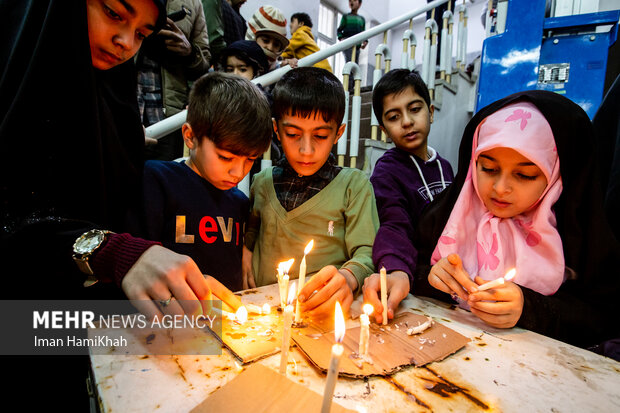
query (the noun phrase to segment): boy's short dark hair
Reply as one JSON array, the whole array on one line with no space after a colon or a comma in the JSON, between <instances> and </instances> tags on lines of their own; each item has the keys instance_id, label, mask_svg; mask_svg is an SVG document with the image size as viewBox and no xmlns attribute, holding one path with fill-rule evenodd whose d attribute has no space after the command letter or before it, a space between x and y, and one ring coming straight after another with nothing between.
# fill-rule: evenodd
<instances>
[{"instance_id":1,"label":"boy's short dark hair","mask_svg":"<svg viewBox=\"0 0 620 413\"><path fill-rule=\"evenodd\" d=\"M315 113L320 113L326 122L333 120L340 126L344 117L345 97L343 86L336 76L324 69L313 67L298 67L287 72L277 83L273 91L273 113L276 120L281 119L284 115L297 116L308 118Z\"/></svg>"},{"instance_id":2,"label":"boy's short dark hair","mask_svg":"<svg viewBox=\"0 0 620 413\"><path fill-rule=\"evenodd\" d=\"M376 117L380 125L383 126L382 116L383 112L383 100L385 96L392 94L397 94L401 92L409 86L413 87L414 91L424 100L429 108L431 104L429 91L425 83L422 79L420 75L416 70L402 69L393 69L384 75L374 87L372 98L373 108Z\"/></svg>"},{"instance_id":3,"label":"boy's short dark hair","mask_svg":"<svg viewBox=\"0 0 620 413\"><path fill-rule=\"evenodd\" d=\"M300 13L296 13L291 16L291 20L296 19L299 23L303 23L306 26L312 28L313 26L312 21L310 17L307 13L299 12Z\"/></svg>"},{"instance_id":4,"label":"boy's short dark hair","mask_svg":"<svg viewBox=\"0 0 620 413\"><path fill-rule=\"evenodd\" d=\"M218 147L240 156L257 156L261 154L269 147L272 135L271 111L267 99L258 87L244 78L221 72L210 72L197 80L194 84L190 93L187 115L187 121L198 139L208 138Z\"/></svg>"}]
</instances>

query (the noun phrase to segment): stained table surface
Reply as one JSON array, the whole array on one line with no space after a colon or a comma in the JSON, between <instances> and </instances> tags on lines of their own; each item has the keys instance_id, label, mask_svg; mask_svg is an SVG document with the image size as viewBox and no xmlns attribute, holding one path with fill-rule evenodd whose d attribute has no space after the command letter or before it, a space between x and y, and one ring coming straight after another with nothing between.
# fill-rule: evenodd
<instances>
[{"instance_id":1,"label":"stained table surface","mask_svg":"<svg viewBox=\"0 0 620 413\"><path fill-rule=\"evenodd\" d=\"M339 378L333 399L342 406L362 412L491 411L516 412L605 412L620 411L620 363L559 341L519 328L500 330L489 327L465 310L430 300L410 295L401 305L401 309L428 316L471 339L465 347L444 359L419 368L408 367L390 376L361 379ZM120 355L118 349L111 348L106 352L90 355L93 376L101 412L189 412L211 394L239 374L244 368L229 350L222 349L221 355ZM322 395L326 376L314 368L295 346L289 353L288 378ZM277 284L239 292L243 302L261 305L266 302L276 307L279 299ZM256 361L278 372L280 355L276 354ZM358 320L347 320L348 326L358 326ZM217 341L209 335L208 340Z\"/></svg>"}]
</instances>

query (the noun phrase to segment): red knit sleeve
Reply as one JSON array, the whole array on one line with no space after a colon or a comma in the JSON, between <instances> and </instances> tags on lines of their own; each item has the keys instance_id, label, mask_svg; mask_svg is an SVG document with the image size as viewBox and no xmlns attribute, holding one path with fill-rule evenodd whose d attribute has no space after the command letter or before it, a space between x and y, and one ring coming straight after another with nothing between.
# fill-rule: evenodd
<instances>
[{"instance_id":1,"label":"red knit sleeve","mask_svg":"<svg viewBox=\"0 0 620 413\"><path fill-rule=\"evenodd\" d=\"M96 277L101 281L114 282L120 287L122 280L129 270L143 253L150 247L154 245L161 245L161 243L134 237L127 233L120 234L110 234L108 239L99 251L93 256L92 263L92 269Z\"/></svg>"}]
</instances>

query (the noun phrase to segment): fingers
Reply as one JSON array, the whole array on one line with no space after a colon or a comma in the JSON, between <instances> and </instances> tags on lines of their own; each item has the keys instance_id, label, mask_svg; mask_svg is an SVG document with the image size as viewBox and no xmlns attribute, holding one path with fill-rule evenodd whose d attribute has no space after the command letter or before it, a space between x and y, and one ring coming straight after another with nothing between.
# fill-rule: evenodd
<instances>
[{"instance_id":1,"label":"fingers","mask_svg":"<svg viewBox=\"0 0 620 413\"><path fill-rule=\"evenodd\" d=\"M210 276L206 276L205 280L206 280L211 292L218 298L226 304L236 311L240 307L242 306L242 302L236 295L217 280Z\"/></svg>"},{"instance_id":2,"label":"fingers","mask_svg":"<svg viewBox=\"0 0 620 413\"><path fill-rule=\"evenodd\" d=\"M462 266L462 262L460 257L458 254L452 253L453 254L449 254L447 258L449 263L455 266L455 267Z\"/></svg>"},{"instance_id":3,"label":"fingers","mask_svg":"<svg viewBox=\"0 0 620 413\"><path fill-rule=\"evenodd\" d=\"M152 301L150 297L143 292L135 294L126 294L131 303L138 311L146 316L150 321L156 317L160 317L163 315L156 303Z\"/></svg>"},{"instance_id":4,"label":"fingers","mask_svg":"<svg viewBox=\"0 0 620 413\"><path fill-rule=\"evenodd\" d=\"M349 312L350 307L353 301L353 296L348 286L344 283L340 288L336 290L333 294L310 311L307 312L310 317L315 318L333 317L336 301L340 302L342 310L345 314Z\"/></svg>"},{"instance_id":5,"label":"fingers","mask_svg":"<svg viewBox=\"0 0 620 413\"><path fill-rule=\"evenodd\" d=\"M326 284L318 288L316 293L304 302L302 307L304 311L310 311L327 301L339 290L343 287L350 290L343 276L340 276L334 266L333 271L330 269L320 277L322 279L327 276ZM329 267L325 267L315 275L319 275L322 271ZM304 291L308 285L301 290ZM338 297L341 300L345 297Z\"/></svg>"},{"instance_id":6,"label":"fingers","mask_svg":"<svg viewBox=\"0 0 620 413\"><path fill-rule=\"evenodd\" d=\"M256 285L253 272L250 272L247 277L247 281L248 281L249 288L256 288Z\"/></svg>"},{"instance_id":7,"label":"fingers","mask_svg":"<svg viewBox=\"0 0 620 413\"><path fill-rule=\"evenodd\" d=\"M457 294L462 300L467 301L468 295L463 288L453 276L453 272L448 271L451 269L445 267L440 261L432 267L430 274L429 272L428 280L431 286L449 294Z\"/></svg>"},{"instance_id":8,"label":"fingers","mask_svg":"<svg viewBox=\"0 0 620 413\"><path fill-rule=\"evenodd\" d=\"M519 317L517 317L513 314L500 314L500 315L488 313L479 309L475 308L470 308L471 312L487 324L493 327L498 328L511 328L515 326L518 321Z\"/></svg>"},{"instance_id":9,"label":"fingers","mask_svg":"<svg viewBox=\"0 0 620 413\"><path fill-rule=\"evenodd\" d=\"M325 266L320 271L313 275L310 279L305 285L300 292L298 299L300 302L305 303L308 298L312 295L314 291L321 289L329 280L337 270L334 266Z\"/></svg>"}]
</instances>

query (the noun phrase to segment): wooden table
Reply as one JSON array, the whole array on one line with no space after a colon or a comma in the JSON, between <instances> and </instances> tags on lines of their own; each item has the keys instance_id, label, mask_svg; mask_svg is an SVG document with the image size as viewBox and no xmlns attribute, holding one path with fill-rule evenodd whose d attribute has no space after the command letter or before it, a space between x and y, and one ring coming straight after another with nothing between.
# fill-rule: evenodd
<instances>
[{"instance_id":1,"label":"wooden table","mask_svg":"<svg viewBox=\"0 0 620 413\"><path fill-rule=\"evenodd\" d=\"M470 313L459 308L410 295L401 305L402 309L432 316L437 321L470 338L471 342L464 348L443 360L420 368L410 367L388 377L373 377L369 379L339 379L335 393L335 401L345 407L363 412L488 411L523 412L620 412L620 363L584 350L523 329L498 330L485 325ZM211 356L197 355L159 356L91 355L92 372L101 412L188 412L244 369L226 348L220 355ZM289 355L289 362L294 358L296 366L289 370L289 378L322 395L326 376L312 367L296 347ZM278 305L277 284L239 293L245 303ZM279 354L257 361L278 372L280 358Z\"/></svg>"}]
</instances>

